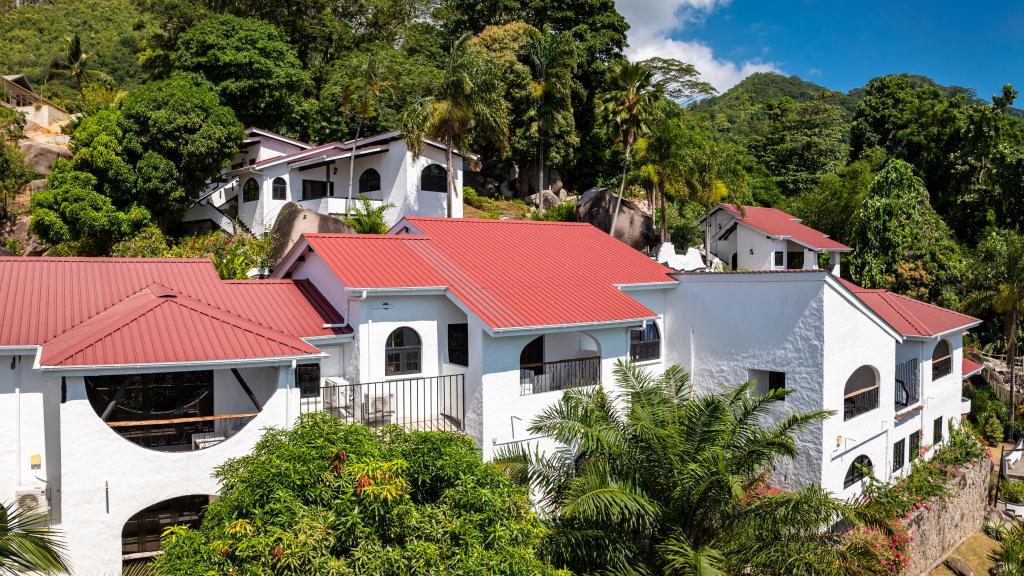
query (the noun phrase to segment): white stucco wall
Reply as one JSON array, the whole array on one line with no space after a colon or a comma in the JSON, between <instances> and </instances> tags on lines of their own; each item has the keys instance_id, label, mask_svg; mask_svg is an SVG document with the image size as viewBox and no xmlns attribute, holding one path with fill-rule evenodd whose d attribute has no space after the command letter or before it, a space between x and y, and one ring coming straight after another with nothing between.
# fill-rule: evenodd
<instances>
[{"instance_id":1,"label":"white stucco wall","mask_svg":"<svg viewBox=\"0 0 1024 576\"><path fill-rule=\"evenodd\" d=\"M273 381L273 393L258 416L236 434L218 445L194 452L162 452L141 447L122 438L102 421L88 402L83 377L67 377L67 402L59 405L60 419L62 495L63 509L61 526L75 571L82 574L113 574L121 569L121 531L126 521L133 515L149 506L174 497L199 494L216 494L218 486L212 475L215 467L228 459L248 454L267 426L289 426L298 411L298 390L294 388L293 372L288 367L260 369L272 376L250 374L252 386L267 388L267 378ZM215 385L220 389L222 379L218 377Z\"/></svg>"}]
</instances>

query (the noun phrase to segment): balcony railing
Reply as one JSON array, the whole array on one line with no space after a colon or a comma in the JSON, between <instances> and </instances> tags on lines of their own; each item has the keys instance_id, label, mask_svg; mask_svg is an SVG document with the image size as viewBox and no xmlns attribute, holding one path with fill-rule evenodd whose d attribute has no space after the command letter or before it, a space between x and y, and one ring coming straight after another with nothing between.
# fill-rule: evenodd
<instances>
[{"instance_id":1,"label":"balcony railing","mask_svg":"<svg viewBox=\"0 0 1024 576\"><path fill-rule=\"evenodd\" d=\"M599 356L585 358L572 359L521 365L520 370L521 395L527 395L555 391L601 383L601 360Z\"/></svg>"},{"instance_id":2,"label":"balcony railing","mask_svg":"<svg viewBox=\"0 0 1024 576\"><path fill-rule=\"evenodd\" d=\"M171 419L115 421L106 423L122 437L142 447L161 451L178 452L199 450L219 444L239 431L255 417L256 413L184 417Z\"/></svg>"},{"instance_id":3,"label":"balcony railing","mask_svg":"<svg viewBox=\"0 0 1024 576\"><path fill-rule=\"evenodd\" d=\"M844 398L844 420L848 420L879 407L879 390L878 385L874 387L852 394Z\"/></svg>"},{"instance_id":4,"label":"balcony railing","mask_svg":"<svg viewBox=\"0 0 1024 576\"><path fill-rule=\"evenodd\" d=\"M917 359L912 359L896 366L895 373L895 410L900 411L920 402L919 363Z\"/></svg>"},{"instance_id":5,"label":"balcony railing","mask_svg":"<svg viewBox=\"0 0 1024 576\"><path fill-rule=\"evenodd\" d=\"M946 356L946 357L933 361L932 368L932 380L936 380L948 375L952 372L952 356Z\"/></svg>"},{"instance_id":6,"label":"balcony railing","mask_svg":"<svg viewBox=\"0 0 1024 576\"><path fill-rule=\"evenodd\" d=\"M429 431L460 431L464 429L464 375L458 374L444 376L400 379L356 384L341 382L328 378L324 380L318 395L301 399L300 413L324 412L347 423L358 423L375 427L390 424L396 424L407 429Z\"/></svg>"}]
</instances>

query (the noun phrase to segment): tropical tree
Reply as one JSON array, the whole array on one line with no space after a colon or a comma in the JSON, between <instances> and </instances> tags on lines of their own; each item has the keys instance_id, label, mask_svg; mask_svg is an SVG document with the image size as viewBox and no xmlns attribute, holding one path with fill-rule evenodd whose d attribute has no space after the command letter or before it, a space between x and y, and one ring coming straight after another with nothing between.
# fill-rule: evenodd
<instances>
[{"instance_id":1,"label":"tropical tree","mask_svg":"<svg viewBox=\"0 0 1024 576\"><path fill-rule=\"evenodd\" d=\"M775 463L798 456L795 435L821 422L830 411L792 412L768 423L768 414L777 414L789 390L780 389L759 394L749 382L716 394L697 392L677 365L657 378L633 364L620 361L615 368L615 394L599 386L567 391L559 402L544 411L529 426L530 433L552 438L559 447L550 453L530 452L521 447L507 449L496 459L516 480L534 487L550 530L545 549L553 563L580 573L650 574L879 574L883 570L876 551L826 530L839 521L851 525L869 524L888 532L888 524L858 506L833 499L817 485L786 493L768 488L769 477Z\"/></svg>"},{"instance_id":2,"label":"tropical tree","mask_svg":"<svg viewBox=\"0 0 1024 576\"><path fill-rule=\"evenodd\" d=\"M80 96L82 92L83 81L91 77L98 77L102 79L109 79L106 74L92 67L90 61L90 55L84 51L80 35L76 32L72 35L63 39L65 50L62 58L57 59L51 64L51 68L66 71L68 76L75 84Z\"/></svg>"},{"instance_id":3,"label":"tropical tree","mask_svg":"<svg viewBox=\"0 0 1024 576\"><path fill-rule=\"evenodd\" d=\"M545 172L545 142L548 136L548 128L552 123L571 121L571 98L574 82L572 76L579 61L579 47L568 33L552 33L545 31L531 42L527 52L534 83L534 91L539 101L536 118L538 179L537 193L539 212L544 214L543 191L546 185Z\"/></svg>"},{"instance_id":4,"label":"tropical tree","mask_svg":"<svg viewBox=\"0 0 1024 576\"><path fill-rule=\"evenodd\" d=\"M394 92L395 84L374 54L370 51L366 56L365 62L358 68L358 75L361 80L350 93L347 93L345 99L352 114L358 118L349 164L346 212L351 214L352 210L355 152L355 146L359 139L365 123L375 115L382 95L386 92Z\"/></svg>"},{"instance_id":5,"label":"tropical tree","mask_svg":"<svg viewBox=\"0 0 1024 576\"><path fill-rule=\"evenodd\" d=\"M965 300L965 305L978 309L989 307L1002 317L1005 331L1005 350L1010 370L1011 406L1015 406L1015 371L1017 347L1017 336L1021 314L1024 309L1024 235L1014 230L1003 230L990 230L978 246L972 268L977 285ZM1012 432L1016 409L1009 410L1009 427Z\"/></svg>"},{"instance_id":6,"label":"tropical tree","mask_svg":"<svg viewBox=\"0 0 1024 576\"><path fill-rule=\"evenodd\" d=\"M384 203L379 206L374 207L369 199L363 194L359 194L360 206L354 211L353 215L344 219L345 223L352 227L355 232L361 234L386 234L389 228L385 219L386 212L395 206L391 203Z\"/></svg>"},{"instance_id":7,"label":"tropical tree","mask_svg":"<svg viewBox=\"0 0 1024 576\"><path fill-rule=\"evenodd\" d=\"M622 145L624 149L623 165L618 198L616 202L609 233L613 235L623 194L625 190L626 176L629 169L632 151L637 138L648 134L656 114L658 103L664 96L664 87L654 80L654 72L645 64L621 60L610 69L608 77L608 91L600 96L599 109L605 122L614 132L614 141Z\"/></svg>"},{"instance_id":8,"label":"tropical tree","mask_svg":"<svg viewBox=\"0 0 1024 576\"><path fill-rule=\"evenodd\" d=\"M227 462L217 470L221 496L209 506L199 528L172 527L163 536L164 554L155 560L155 574L168 576L211 574L344 575L408 576L413 574L463 576L570 576L537 558L536 549L544 530L530 507L526 490L513 484L495 465L483 462L472 438L447 432L407 432L394 425L376 431L359 424L347 425L325 413L303 415L291 429L269 429L250 454Z\"/></svg>"},{"instance_id":9,"label":"tropical tree","mask_svg":"<svg viewBox=\"0 0 1024 576\"><path fill-rule=\"evenodd\" d=\"M436 137L445 146L447 175L448 179L447 214L451 218L456 192L456 175L454 163L454 149L458 148L463 154L473 138L502 145L508 133L509 124L508 105L501 97L500 86L484 52L466 47L467 36L463 36L454 43L448 55L443 75L434 95L421 99L409 108L403 116L403 132L407 145L417 155L422 151L423 137Z\"/></svg>"},{"instance_id":10,"label":"tropical tree","mask_svg":"<svg viewBox=\"0 0 1024 576\"><path fill-rule=\"evenodd\" d=\"M64 556L64 545L55 532L46 526L46 517L29 511L19 509L14 503L0 504L0 575L9 575L14 576L27 573L55 574L70 573L70 568Z\"/></svg>"}]
</instances>

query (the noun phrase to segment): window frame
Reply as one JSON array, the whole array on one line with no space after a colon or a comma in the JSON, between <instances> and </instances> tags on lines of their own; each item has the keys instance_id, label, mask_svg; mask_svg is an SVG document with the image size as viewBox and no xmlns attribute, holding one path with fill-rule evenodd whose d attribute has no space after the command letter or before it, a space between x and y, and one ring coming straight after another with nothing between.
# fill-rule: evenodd
<instances>
[{"instance_id":1,"label":"window frame","mask_svg":"<svg viewBox=\"0 0 1024 576\"><path fill-rule=\"evenodd\" d=\"M448 193L448 173L446 168L437 163L430 163L421 170L420 177L420 190L430 192L439 192ZM434 167L438 168L429 175L428 171ZM440 182L443 184L436 184Z\"/></svg>"},{"instance_id":2,"label":"window frame","mask_svg":"<svg viewBox=\"0 0 1024 576\"><path fill-rule=\"evenodd\" d=\"M330 181L309 179L302 179L302 189L301 200L316 200L332 196L334 191L334 182ZM311 192L314 184L323 185L323 195L315 195Z\"/></svg>"},{"instance_id":3,"label":"window frame","mask_svg":"<svg viewBox=\"0 0 1024 576\"><path fill-rule=\"evenodd\" d=\"M943 418L941 415L933 420L933 440L932 445L935 446L941 444L944 440L943 427L944 425Z\"/></svg>"},{"instance_id":4,"label":"window frame","mask_svg":"<svg viewBox=\"0 0 1024 576\"><path fill-rule=\"evenodd\" d=\"M860 467L865 467L873 470L873 464L867 455L861 454L855 458L848 469L844 478L844 489L849 488L869 476Z\"/></svg>"},{"instance_id":5,"label":"window frame","mask_svg":"<svg viewBox=\"0 0 1024 576\"><path fill-rule=\"evenodd\" d=\"M321 372L319 363L314 363L310 364L301 364L296 366L295 371L295 378L296 386L300 391L300 398L304 399L309 398L319 398L321 394Z\"/></svg>"},{"instance_id":6,"label":"window frame","mask_svg":"<svg viewBox=\"0 0 1024 576\"><path fill-rule=\"evenodd\" d=\"M646 326L639 328L631 328L629 331L629 354L631 362L647 362L660 360L661 356L661 345L662 341L659 328L655 322L649 322Z\"/></svg>"},{"instance_id":7,"label":"window frame","mask_svg":"<svg viewBox=\"0 0 1024 576\"><path fill-rule=\"evenodd\" d=\"M767 384L769 393L779 390L786 390L786 373L779 371L767 371L768 379ZM781 378L781 382L777 381Z\"/></svg>"},{"instance_id":8,"label":"window frame","mask_svg":"<svg viewBox=\"0 0 1024 576\"><path fill-rule=\"evenodd\" d=\"M918 458L921 447L922 432L918 430L910 434L908 441L909 462L912 462Z\"/></svg>"},{"instance_id":9,"label":"window frame","mask_svg":"<svg viewBox=\"0 0 1024 576\"><path fill-rule=\"evenodd\" d=\"M953 348L948 341L941 339L936 345L932 353L932 382L945 377L952 373ZM941 345L946 345L946 356L935 357Z\"/></svg>"},{"instance_id":10,"label":"window frame","mask_svg":"<svg viewBox=\"0 0 1024 576\"><path fill-rule=\"evenodd\" d=\"M258 201L260 197L260 187L256 178L249 178L243 183L242 192L242 202L246 203ZM250 188L250 183L253 186ZM250 194L255 194L251 196Z\"/></svg>"},{"instance_id":11,"label":"window frame","mask_svg":"<svg viewBox=\"0 0 1024 576\"><path fill-rule=\"evenodd\" d=\"M785 252L776 250L773 253L773 267L781 268L785 268Z\"/></svg>"},{"instance_id":12,"label":"window frame","mask_svg":"<svg viewBox=\"0 0 1024 576\"><path fill-rule=\"evenodd\" d=\"M452 364L465 367L469 367L468 330L468 323L451 323L447 325L447 340L448 362ZM456 341L453 346L453 336L460 339L464 339L464 341ZM453 354L453 350L459 354ZM465 360L461 363L459 360ZM461 336L458 332L462 332Z\"/></svg>"},{"instance_id":13,"label":"window frame","mask_svg":"<svg viewBox=\"0 0 1024 576\"><path fill-rule=\"evenodd\" d=\"M274 178L271 183L272 193L272 200L287 200L287 183L284 178L279 176Z\"/></svg>"},{"instance_id":14,"label":"window frame","mask_svg":"<svg viewBox=\"0 0 1024 576\"><path fill-rule=\"evenodd\" d=\"M366 194L374 192L378 192L382 190L381 179L380 173L374 168L366 168L361 174L358 181L358 188L359 194ZM376 188L370 188L374 181L375 176Z\"/></svg>"},{"instance_id":15,"label":"window frame","mask_svg":"<svg viewBox=\"0 0 1024 576\"><path fill-rule=\"evenodd\" d=\"M407 326L400 326L389 333L385 343L385 376L397 376L413 374L418 374L422 372L422 339L416 330ZM406 344L399 346L393 346L393 338L400 330L403 335L403 340L410 334L415 337L416 344L412 345ZM398 364L396 369L391 368L393 364ZM393 362L392 357L397 358Z\"/></svg>"},{"instance_id":16,"label":"window frame","mask_svg":"<svg viewBox=\"0 0 1024 576\"><path fill-rule=\"evenodd\" d=\"M843 414L844 422L878 409L880 406L880 384L877 371L870 364L866 364L859 367L850 374L844 386L843 405L844 403ZM874 385L858 388L848 392L847 389L850 385L853 378L862 368L868 368L871 372L874 378ZM868 401L873 400L873 406L862 409L858 412L858 407L854 399L863 396L869 396ZM847 401L851 401L851 409L847 409Z\"/></svg>"},{"instance_id":17,"label":"window frame","mask_svg":"<svg viewBox=\"0 0 1024 576\"><path fill-rule=\"evenodd\" d=\"M906 463L906 440L902 438L893 444L893 460L892 464L893 466L892 471L895 472L902 470Z\"/></svg>"}]
</instances>

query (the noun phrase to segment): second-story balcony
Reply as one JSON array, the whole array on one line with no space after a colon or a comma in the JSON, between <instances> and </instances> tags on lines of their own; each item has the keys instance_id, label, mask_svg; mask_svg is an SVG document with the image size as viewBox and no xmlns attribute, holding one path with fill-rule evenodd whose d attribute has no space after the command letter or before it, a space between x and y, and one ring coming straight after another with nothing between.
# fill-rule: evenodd
<instances>
[{"instance_id":1,"label":"second-story balcony","mask_svg":"<svg viewBox=\"0 0 1024 576\"><path fill-rule=\"evenodd\" d=\"M440 376L407 378L365 383L351 383L339 378L323 378L318 389L304 389L300 403L300 413L325 412L347 423L358 423L373 427L395 424L407 429L425 431L464 431L465 410L464 401L464 376L459 374Z\"/></svg>"},{"instance_id":2,"label":"second-story balcony","mask_svg":"<svg viewBox=\"0 0 1024 576\"><path fill-rule=\"evenodd\" d=\"M895 409L897 412L908 408L920 402L919 362L916 358L904 362L896 366L895 375Z\"/></svg>"},{"instance_id":3,"label":"second-story balcony","mask_svg":"<svg viewBox=\"0 0 1024 576\"><path fill-rule=\"evenodd\" d=\"M564 390L577 387L598 384L601 380L601 358L597 356L527 364L521 364L520 373L521 394L525 395Z\"/></svg>"}]
</instances>

